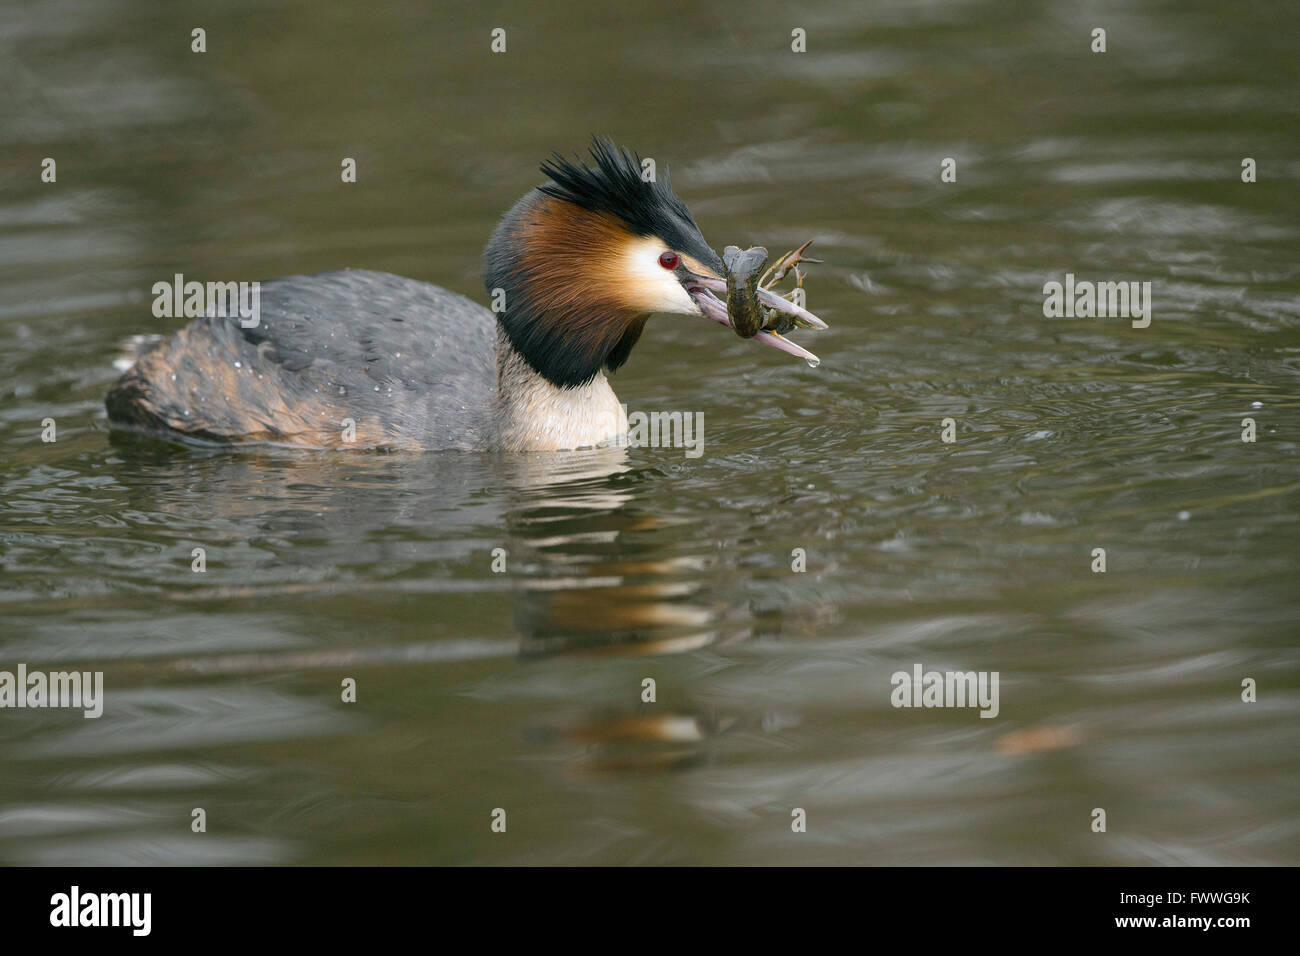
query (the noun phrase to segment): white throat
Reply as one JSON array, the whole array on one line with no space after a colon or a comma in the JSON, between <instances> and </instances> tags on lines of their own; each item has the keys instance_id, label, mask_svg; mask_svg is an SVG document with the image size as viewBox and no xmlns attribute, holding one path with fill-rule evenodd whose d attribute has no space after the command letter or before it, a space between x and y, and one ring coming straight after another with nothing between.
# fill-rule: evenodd
<instances>
[{"instance_id":1,"label":"white throat","mask_svg":"<svg viewBox=\"0 0 1300 956\"><path fill-rule=\"evenodd\" d=\"M571 388L558 387L536 372L516 351L502 332L498 330L497 364L498 368L498 397L502 446L507 451L537 451L570 450L608 442L625 433L628 427L626 413L602 371L587 385Z\"/></svg>"}]
</instances>

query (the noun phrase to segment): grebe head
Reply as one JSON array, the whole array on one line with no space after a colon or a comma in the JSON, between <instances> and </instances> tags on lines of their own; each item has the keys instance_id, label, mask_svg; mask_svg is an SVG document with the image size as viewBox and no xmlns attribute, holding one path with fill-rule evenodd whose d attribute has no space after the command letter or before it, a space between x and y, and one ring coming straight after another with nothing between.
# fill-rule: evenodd
<instances>
[{"instance_id":1,"label":"grebe head","mask_svg":"<svg viewBox=\"0 0 1300 956\"><path fill-rule=\"evenodd\" d=\"M627 359L651 313L699 314L728 325L726 307L713 293L725 289L724 264L707 243L687 206L671 189L666 168L655 180L643 180L641 158L603 138L592 138L592 167L555 156L540 168L551 181L527 194L501 219L485 251L485 282L490 295L505 293L497 321L516 352L538 373L557 387L576 387L591 381L601 370L619 368Z\"/></svg>"}]
</instances>

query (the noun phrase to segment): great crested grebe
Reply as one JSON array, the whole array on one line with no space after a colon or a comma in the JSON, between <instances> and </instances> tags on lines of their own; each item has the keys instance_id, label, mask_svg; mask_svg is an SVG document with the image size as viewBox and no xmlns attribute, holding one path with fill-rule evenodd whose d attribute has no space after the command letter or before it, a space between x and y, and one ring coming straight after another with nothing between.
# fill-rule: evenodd
<instances>
[{"instance_id":1,"label":"great crested grebe","mask_svg":"<svg viewBox=\"0 0 1300 956\"><path fill-rule=\"evenodd\" d=\"M555 157L540 168L550 181L521 198L497 225L484 252L485 282L496 312L441 287L385 273L351 269L261 282L258 324L246 329L238 317L209 314L141 348L105 398L110 422L117 426L195 441L223 443L273 443L303 446L530 451L575 449L615 440L627 430L627 418L605 375L625 363L651 312L701 315L728 326L724 264L704 239L686 204L672 191L667 176L644 181L639 156L597 137L591 145L594 168ZM824 322L783 298L763 290L760 302L823 329ZM813 357L788 339L765 330L756 340L807 359Z\"/></svg>"}]
</instances>

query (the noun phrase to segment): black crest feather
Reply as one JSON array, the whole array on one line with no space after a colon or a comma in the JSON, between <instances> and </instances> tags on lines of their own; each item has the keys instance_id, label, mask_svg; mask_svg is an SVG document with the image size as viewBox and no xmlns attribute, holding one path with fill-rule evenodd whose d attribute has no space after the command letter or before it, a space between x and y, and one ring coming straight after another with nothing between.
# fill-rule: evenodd
<instances>
[{"instance_id":1,"label":"black crest feather","mask_svg":"<svg viewBox=\"0 0 1300 956\"><path fill-rule=\"evenodd\" d=\"M593 136L590 151L595 167L569 161L556 153L539 168L552 182L538 188L543 193L592 211L610 214L620 219L637 235L660 237L671 247L690 254L722 273L723 267L715 252L707 245L688 207L672 189L667 167L650 182L642 178L642 159L637 153L616 145L607 137Z\"/></svg>"}]
</instances>

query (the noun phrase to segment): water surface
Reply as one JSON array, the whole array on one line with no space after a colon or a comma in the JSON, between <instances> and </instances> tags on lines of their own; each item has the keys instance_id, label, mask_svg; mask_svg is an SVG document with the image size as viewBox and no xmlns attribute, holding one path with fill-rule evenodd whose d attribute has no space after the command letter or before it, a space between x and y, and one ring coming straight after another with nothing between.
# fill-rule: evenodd
<instances>
[{"instance_id":1,"label":"water surface","mask_svg":"<svg viewBox=\"0 0 1300 956\"><path fill-rule=\"evenodd\" d=\"M0 668L103 670L108 691L102 719L65 711L0 711L0 861L7 863L835 863L1196 864L1297 862L1298 417L1300 178L1295 12L1280 4L995 2L790 5L569 4L563 17L529 3L223 4L59 1L0 10ZM173 275L244 280L352 266L409 274L484 299L478 257L497 216L531 185L550 150L575 151L595 130L666 164L710 241L784 249L815 237L810 303L832 330L798 338L824 359L818 370L688 317L655 317L614 387L633 410L703 413L704 455L653 447L519 457L192 449L109 433L101 404L122 339L175 326L150 314L150 286ZM891 674L924 668L1000 673L1000 713L891 707ZM1043 318L1043 283L1078 278L1152 283L1153 320ZM1093 26L1108 28L1108 53L1088 51ZM507 53L489 53L489 30L507 28ZM358 183L338 181L343 156L358 160ZM207 29L208 53L189 52L193 26ZM57 158L57 184L38 181L44 156ZM789 52L792 28L808 31L808 53ZM943 158L957 160L957 183L938 181ZM1257 161L1258 183L1241 183L1242 157ZM207 810L208 833L190 832L193 808ZM807 810L807 833L791 833L792 809ZM507 833L489 831L494 808L507 811ZM1243 679L1258 682L1258 702L1241 702ZM193 548L206 548L207 572L191 571ZM357 681L357 702L339 700L344 678Z\"/></svg>"}]
</instances>

